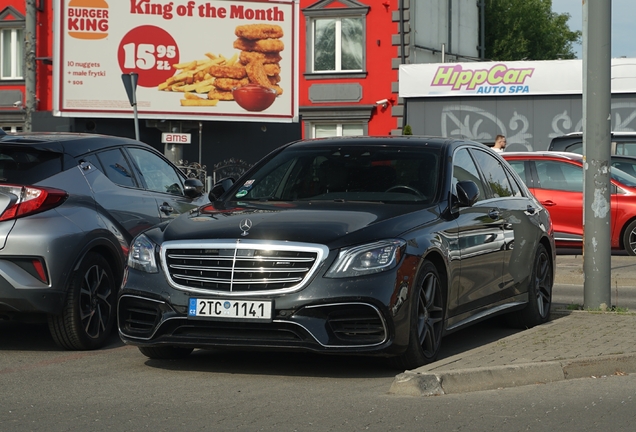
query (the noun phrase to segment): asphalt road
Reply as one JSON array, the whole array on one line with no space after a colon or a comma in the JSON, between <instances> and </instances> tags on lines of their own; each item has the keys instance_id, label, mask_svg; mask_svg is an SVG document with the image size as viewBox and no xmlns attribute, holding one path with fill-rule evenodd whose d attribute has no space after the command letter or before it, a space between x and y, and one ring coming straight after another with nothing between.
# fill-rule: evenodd
<instances>
[{"instance_id":1,"label":"asphalt road","mask_svg":"<svg viewBox=\"0 0 636 432\"><path fill-rule=\"evenodd\" d=\"M397 372L389 368L382 359L346 356L324 356L302 353L226 351L197 351L187 359L176 361L155 361L145 358L136 348L125 346L115 335L105 349L91 352L68 352L55 347L45 325L21 325L0 321L0 431L95 431L118 430L135 431L212 430L262 431L453 430L472 431L500 430L573 431L600 430L631 431L636 405L636 376L612 376L437 397L410 397L387 394ZM443 342L441 359L489 343L518 332L493 319L447 336ZM581 299L582 287L574 284L556 284L554 292L555 302ZM568 264L573 278L577 275L576 257L559 260ZM619 299L626 298L635 288L619 290Z\"/></svg>"},{"instance_id":2,"label":"asphalt road","mask_svg":"<svg viewBox=\"0 0 636 432\"><path fill-rule=\"evenodd\" d=\"M395 374L377 359L296 354L197 351L188 359L177 361L151 361L142 356L136 348L125 346L115 339L107 348L93 352L69 352L56 349L49 341L44 326L30 326L20 329L3 324L0 335L0 429L4 431L172 431L176 430L251 431L417 431L442 430L481 431L495 430L574 431L602 430L631 431L636 404L636 376L612 376L437 397L408 397L387 394ZM489 327L470 333L458 332L466 348Z\"/></svg>"}]
</instances>

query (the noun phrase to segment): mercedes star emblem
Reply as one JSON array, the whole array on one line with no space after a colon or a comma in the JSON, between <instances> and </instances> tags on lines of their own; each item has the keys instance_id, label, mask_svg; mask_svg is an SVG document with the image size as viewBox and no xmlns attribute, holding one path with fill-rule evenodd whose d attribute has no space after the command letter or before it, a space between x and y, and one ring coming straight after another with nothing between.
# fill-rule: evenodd
<instances>
[{"instance_id":1,"label":"mercedes star emblem","mask_svg":"<svg viewBox=\"0 0 636 432\"><path fill-rule=\"evenodd\" d=\"M251 229L252 225L252 221L249 219L244 219L240 222L239 227L242 231L243 231L241 235L243 236L247 236L248 235L248 231Z\"/></svg>"}]
</instances>

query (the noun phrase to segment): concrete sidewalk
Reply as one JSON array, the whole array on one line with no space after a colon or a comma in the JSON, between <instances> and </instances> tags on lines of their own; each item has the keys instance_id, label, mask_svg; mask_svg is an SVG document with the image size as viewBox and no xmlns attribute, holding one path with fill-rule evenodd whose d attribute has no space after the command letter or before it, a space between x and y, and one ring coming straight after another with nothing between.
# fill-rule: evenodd
<instances>
[{"instance_id":1,"label":"concrete sidewalk","mask_svg":"<svg viewBox=\"0 0 636 432\"><path fill-rule=\"evenodd\" d=\"M618 374L636 373L636 313L568 311L561 305L555 305L548 323L515 334L491 343L398 375L391 386L390 393L417 396L437 395L494 389L524 385L551 382L568 379ZM558 256L556 283L563 284L568 283L583 284L582 257ZM636 286L636 257L612 257L612 285Z\"/></svg>"}]
</instances>

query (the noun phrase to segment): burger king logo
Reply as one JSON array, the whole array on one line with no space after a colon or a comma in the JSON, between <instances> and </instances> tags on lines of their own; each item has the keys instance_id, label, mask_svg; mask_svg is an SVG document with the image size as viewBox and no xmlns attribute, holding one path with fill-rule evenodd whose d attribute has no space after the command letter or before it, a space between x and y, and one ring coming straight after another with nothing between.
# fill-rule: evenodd
<instances>
[{"instance_id":1,"label":"burger king logo","mask_svg":"<svg viewBox=\"0 0 636 432\"><path fill-rule=\"evenodd\" d=\"M68 34L72 37L80 39L86 39L93 40L106 38L108 35L109 24L108 23L109 7L105 0L70 0L68 4L67 23Z\"/></svg>"}]
</instances>

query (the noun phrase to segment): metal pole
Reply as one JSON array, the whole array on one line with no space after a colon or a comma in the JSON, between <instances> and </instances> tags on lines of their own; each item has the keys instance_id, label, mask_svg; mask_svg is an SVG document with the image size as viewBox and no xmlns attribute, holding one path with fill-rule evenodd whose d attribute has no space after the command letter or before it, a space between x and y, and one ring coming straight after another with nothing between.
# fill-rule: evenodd
<instances>
[{"instance_id":1,"label":"metal pole","mask_svg":"<svg viewBox=\"0 0 636 432\"><path fill-rule=\"evenodd\" d=\"M583 1L583 18L584 130L583 137L584 185L583 220L584 235L583 258L584 284L584 307L591 309L611 307L611 246L610 209L611 197L610 193L611 103L611 0Z\"/></svg>"},{"instance_id":2,"label":"metal pole","mask_svg":"<svg viewBox=\"0 0 636 432\"><path fill-rule=\"evenodd\" d=\"M202 123L200 120L199 125L199 156L198 154L199 163L201 166L202 167L203 166L202 161Z\"/></svg>"},{"instance_id":3,"label":"metal pole","mask_svg":"<svg viewBox=\"0 0 636 432\"><path fill-rule=\"evenodd\" d=\"M133 104L134 116L135 138L138 142L140 139L139 129L138 114L136 95L136 90L137 84L138 74L134 73L131 73L132 93Z\"/></svg>"},{"instance_id":4,"label":"metal pole","mask_svg":"<svg viewBox=\"0 0 636 432\"><path fill-rule=\"evenodd\" d=\"M24 130L28 132L32 131L32 115L36 108L36 29L36 7L35 0L27 0L26 5L25 30L25 50L24 54L25 65L24 63L25 71L25 119Z\"/></svg>"}]
</instances>

